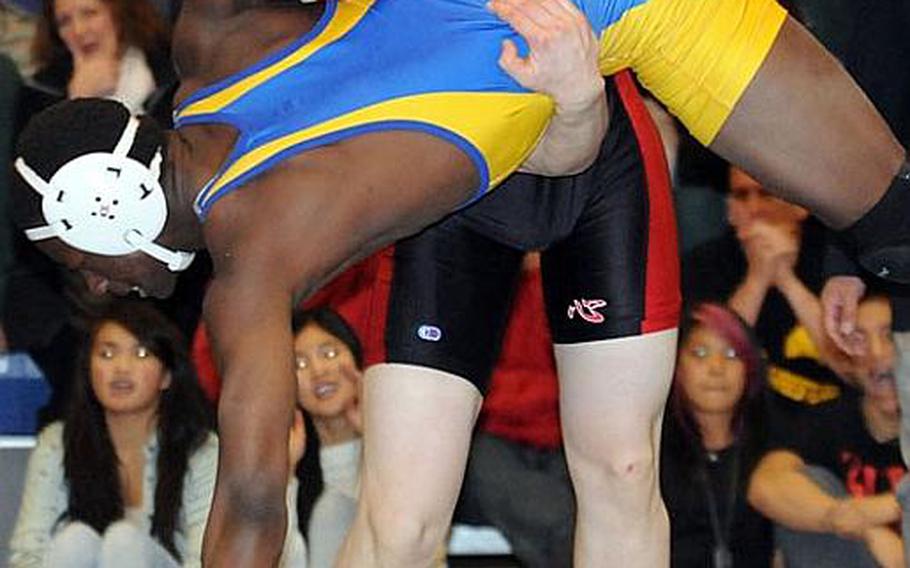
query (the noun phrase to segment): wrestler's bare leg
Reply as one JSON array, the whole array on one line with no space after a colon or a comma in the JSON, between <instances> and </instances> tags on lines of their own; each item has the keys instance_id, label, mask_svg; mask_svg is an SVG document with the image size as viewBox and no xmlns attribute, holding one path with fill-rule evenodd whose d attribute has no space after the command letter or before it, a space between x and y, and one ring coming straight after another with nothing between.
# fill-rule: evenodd
<instances>
[{"instance_id":1,"label":"wrestler's bare leg","mask_svg":"<svg viewBox=\"0 0 910 568\"><path fill-rule=\"evenodd\" d=\"M658 466L661 421L674 366L677 334L675 329L641 336L577 344L555 345L555 351L560 380L560 402L566 455L577 498L577 511L574 562L575 567L595 567L612 566L654 568L669 565L669 522L659 491Z\"/></svg>"},{"instance_id":2,"label":"wrestler's bare leg","mask_svg":"<svg viewBox=\"0 0 910 568\"><path fill-rule=\"evenodd\" d=\"M904 151L874 107L833 57L800 25L788 18L768 56L710 147L719 154L748 171L770 189L787 188L779 196L806 206L834 228L844 228L856 220L880 198L903 163Z\"/></svg>"},{"instance_id":3,"label":"wrestler's bare leg","mask_svg":"<svg viewBox=\"0 0 910 568\"><path fill-rule=\"evenodd\" d=\"M446 536L463 478L473 427L481 402L481 396L474 386L460 377L445 372L411 365L383 364L369 368L366 373L364 387L364 451L358 512L339 559L340 567L421 567L431 565Z\"/></svg>"}]
</instances>

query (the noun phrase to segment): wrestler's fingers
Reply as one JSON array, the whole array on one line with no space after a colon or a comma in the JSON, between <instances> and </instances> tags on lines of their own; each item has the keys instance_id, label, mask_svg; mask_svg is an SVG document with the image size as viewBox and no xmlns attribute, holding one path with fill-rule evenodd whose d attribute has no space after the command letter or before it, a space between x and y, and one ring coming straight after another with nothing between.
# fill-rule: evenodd
<instances>
[{"instance_id":1,"label":"wrestler's fingers","mask_svg":"<svg viewBox=\"0 0 910 568\"><path fill-rule=\"evenodd\" d=\"M499 66L517 81L524 86L528 88L527 81L531 74L530 63L519 56L517 47L513 41L507 39L502 42L502 49L499 60Z\"/></svg>"},{"instance_id":2,"label":"wrestler's fingers","mask_svg":"<svg viewBox=\"0 0 910 568\"><path fill-rule=\"evenodd\" d=\"M565 25L573 21L578 17L584 15L572 11L573 5L566 6L565 0L491 0L491 4L507 7L509 13L519 14L535 25L545 29L554 25Z\"/></svg>"},{"instance_id":3,"label":"wrestler's fingers","mask_svg":"<svg viewBox=\"0 0 910 568\"><path fill-rule=\"evenodd\" d=\"M525 13L520 10L516 9L515 5L507 0L494 0L487 5L498 17L507 23L533 47L535 44L539 44L544 38L547 31L546 27L538 24Z\"/></svg>"}]
</instances>

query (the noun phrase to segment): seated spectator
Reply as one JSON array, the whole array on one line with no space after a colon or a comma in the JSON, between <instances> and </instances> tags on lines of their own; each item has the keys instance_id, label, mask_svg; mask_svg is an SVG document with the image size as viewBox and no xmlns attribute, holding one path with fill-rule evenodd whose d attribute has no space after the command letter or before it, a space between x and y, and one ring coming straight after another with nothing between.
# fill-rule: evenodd
<instances>
[{"instance_id":1,"label":"seated spectator","mask_svg":"<svg viewBox=\"0 0 910 568\"><path fill-rule=\"evenodd\" d=\"M218 451L210 413L191 368L180 336L165 318L145 305L135 302L113 304L92 322L89 340L81 350L76 380L66 418L44 428L29 462L21 507L10 545L12 567L122 566L126 558L156 566L200 565L202 538L214 486Z\"/></svg>"},{"instance_id":2,"label":"seated spectator","mask_svg":"<svg viewBox=\"0 0 910 568\"><path fill-rule=\"evenodd\" d=\"M671 523L671 566L680 568L725 567L770 567L772 555L772 535L770 523L746 502L746 485L750 474L761 454L765 442L763 396L765 366L760 348L750 328L732 311L717 304L705 303L695 308L683 324L676 371L664 423L661 459L661 486Z\"/></svg>"},{"instance_id":3,"label":"seated spectator","mask_svg":"<svg viewBox=\"0 0 910 568\"><path fill-rule=\"evenodd\" d=\"M300 526L305 527L309 552L309 567L318 568L334 566L338 552L354 519L359 488L359 472L361 457L361 421L359 415L358 393L362 364L361 346L354 332L336 312L328 307L296 312L293 322L298 401L316 435L307 437L305 454L298 467L298 474L303 480L298 499Z\"/></svg>"},{"instance_id":4,"label":"seated spectator","mask_svg":"<svg viewBox=\"0 0 910 568\"><path fill-rule=\"evenodd\" d=\"M552 343L546 318L538 253L532 253L526 256L509 321L502 344L502 351L492 374L470 450L463 493L464 509L475 511L480 521L491 524L501 531L511 545L514 556L525 566L532 568L572 567L575 501L562 444L559 417L559 392Z\"/></svg>"},{"instance_id":5,"label":"seated spectator","mask_svg":"<svg viewBox=\"0 0 910 568\"><path fill-rule=\"evenodd\" d=\"M61 98L100 97L115 99L123 103L135 114L141 113L176 81L168 53L168 35L165 20L147 0L49 0L44 3L44 9L35 37L33 57L39 67L32 84L37 89Z\"/></svg>"},{"instance_id":6,"label":"seated spectator","mask_svg":"<svg viewBox=\"0 0 910 568\"><path fill-rule=\"evenodd\" d=\"M854 378L862 392L845 391L845 395L831 403L807 409L798 425L786 438L771 441L772 450L762 458L750 482L749 502L777 524L777 542L788 568L865 567L882 566L895 568L904 566L902 543L897 527L902 514L894 491L905 472L898 443L900 417L894 376L895 350L891 334L892 315L889 300L883 296L872 295L862 301L857 312L857 331L867 345L864 355L855 362Z\"/></svg>"}]
</instances>

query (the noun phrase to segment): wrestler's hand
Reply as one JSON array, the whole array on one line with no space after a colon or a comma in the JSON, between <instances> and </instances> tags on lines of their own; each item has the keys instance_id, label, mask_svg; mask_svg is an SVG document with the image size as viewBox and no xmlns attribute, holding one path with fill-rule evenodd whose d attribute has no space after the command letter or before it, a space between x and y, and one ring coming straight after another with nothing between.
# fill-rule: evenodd
<instances>
[{"instance_id":1,"label":"wrestler's hand","mask_svg":"<svg viewBox=\"0 0 910 568\"><path fill-rule=\"evenodd\" d=\"M603 97L603 81L598 68L598 41L584 16L570 0L491 0L488 7L507 23L526 40L530 49L526 57L520 57L516 45L510 40L504 41L499 63L517 82L528 89L544 93L552 97L556 103L559 112L583 109Z\"/></svg>"},{"instance_id":2,"label":"wrestler's hand","mask_svg":"<svg viewBox=\"0 0 910 568\"><path fill-rule=\"evenodd\" d=\"M513 41L504 42L499 65L524 87L547 94L555 100L556 112L536 148L520 167L520 171L553 176L577 174L590 166L596 158L608 125L609 117L603 81L597 65L598 53L597 41L586 19L569 0L491 0L489 8L515 29L528 43L530 50L526 58L519 57Z\"/></svg>"},{"instance_id":3,"label":"wrestler's hand","mask_svg":"<svg viewBox=\"0 0 910 568\"><path fill-rule=\"evenodd\" d=\"M861 336L856 330L857 308L860 300L865 292L865 285L859 277L853 276L836 276L831 278L826 282L821 294L824 326L827 333L838 348L852 356L858 356L863 354L865 347Z\"/></svg>"}]
</instances>

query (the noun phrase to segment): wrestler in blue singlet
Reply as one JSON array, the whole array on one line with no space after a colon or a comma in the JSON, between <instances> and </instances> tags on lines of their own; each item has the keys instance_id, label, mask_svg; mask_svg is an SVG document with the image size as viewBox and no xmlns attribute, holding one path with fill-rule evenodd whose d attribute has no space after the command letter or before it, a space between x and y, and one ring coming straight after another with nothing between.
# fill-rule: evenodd
<instances>
[{"instance_id":1,"label":"wrestler in blue singlet","mask_svg":"<svg viewBox=\"0 0 910 568\"><path fill-rule=\"evenodd\" d=\"M526 159L539 140L554 109L550 98L525 90L497 65L503 39L511 39L522 48L525 44L509 25L485 8L485 0L389 0L328 0L323 16L314 28L295 42L244 71L194 93L176 109L175 127L205 123L226 123L238 129L239 137L228 159L196 198L196 212L202 218L217 199L279 161L296 153L367 132L385 130L414 130L432 133L454 143L473 160L480 180L478 196L500 182ZM656 26L665 22L680 0L574 0L601 37L601 68L606 73L636 63L637 42L623 40L648 37L653 42ZM746 0L742 6L774 6L772 0ZM652 57L640 66L656 67ZM716 101L712 92L707 103L700 103L700 108ZM705 10L694 11L701 18Z\"/></svg>"}]
</instances>

